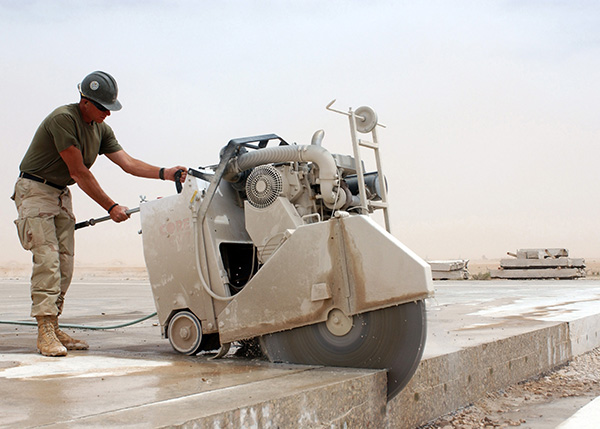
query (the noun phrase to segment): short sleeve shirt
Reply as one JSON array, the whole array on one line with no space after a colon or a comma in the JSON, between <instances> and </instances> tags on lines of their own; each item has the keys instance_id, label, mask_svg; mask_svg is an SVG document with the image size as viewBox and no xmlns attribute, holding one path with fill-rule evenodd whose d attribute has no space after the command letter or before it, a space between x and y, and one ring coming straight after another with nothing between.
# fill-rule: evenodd
<instances>
[{"instance_id":1,"label":"short sleeve shirt","mask_svg":"<svg viewBox=\"0 0 600 429\"><path fill-rule=\"evenodd\" d=\"M84 164L89 168L93 165L98 155L117 152L122 149L109 125L103 123L99 124L94 122L90 124L84 121L78 103L59 107L46 117L37 130L29 147L20 165L20 170L47 180L61 186L71 185L76 182L70 176L68 168L59 153L73 145L82 152Z\"/></svg>"}]
</instances>

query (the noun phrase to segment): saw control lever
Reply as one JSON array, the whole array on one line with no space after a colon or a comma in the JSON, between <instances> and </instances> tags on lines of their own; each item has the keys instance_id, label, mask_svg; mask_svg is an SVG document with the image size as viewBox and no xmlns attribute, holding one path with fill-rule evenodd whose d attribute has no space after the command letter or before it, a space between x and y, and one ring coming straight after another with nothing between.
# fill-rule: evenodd
<instances>
[{"instance_id":1,"label":"saw control lever","mask_svg":"<svg viewBox=\"0 0 600 429\"><path fill-rule=\"evenodd\" d=\"M106 221L111 219L110 215L98 218L94 218L84 221L75 224L75 230L90 226L94 226L98 223ZM136 213L140 211L140 207L138 207L126 211L126 214L130 215L134 213Z\"/></svg>"}]
</instances>

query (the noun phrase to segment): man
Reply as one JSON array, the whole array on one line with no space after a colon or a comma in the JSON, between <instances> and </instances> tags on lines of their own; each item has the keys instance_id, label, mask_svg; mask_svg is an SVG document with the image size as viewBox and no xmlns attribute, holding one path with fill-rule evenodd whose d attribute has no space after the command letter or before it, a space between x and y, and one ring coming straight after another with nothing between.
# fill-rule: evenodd
<instances>
[{"instance_id":1,"label":"man","mask_svg":"<svg viewBox=\"0 0 600 429\"><path fill-rule=\"evenodd\" d=\"M38 326L37 349L44 356L66 356L67 350L88 349L88 343L73 338L59 329L58 318L62 312L66 293L72 279L74 254L74 232L75 218L72 212L71 194L68 187L74 183L108 212L113 221L120 222L128 220L127 207L118 204L105 193L90 170L98 155L105 155L126 172L139 177L174 180L177 170L183 170L180 180L185 181L187 168L180 166L165 169L150 165L127 154L118 143L112 130L104 121L113 112L121 109L121 103L117 100L118 90L116 81L108 73L97 71L87 75L78 86L81 98L79 102L57 108L40 125L20 165L20 173L13 196L18 212L18 218L15 222L22 246L33 253L33 266L31 279L32 317L36 318Z\"/></svg>"}]
</instances>

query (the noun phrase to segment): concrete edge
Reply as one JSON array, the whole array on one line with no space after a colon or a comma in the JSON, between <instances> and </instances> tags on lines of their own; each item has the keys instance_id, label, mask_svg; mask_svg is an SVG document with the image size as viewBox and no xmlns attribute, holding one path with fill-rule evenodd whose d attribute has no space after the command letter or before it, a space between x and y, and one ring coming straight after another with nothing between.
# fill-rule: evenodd
<instances>
[{"instance_id":1,"label":"concrete edge","mask_svg":"<svg viewBox=\"0 0 600 429\"><path fill-rule=\"evenodd\" d=\"M316 367L309 370L277 378L259 381L128 408L57 423L49 427L73 428L108 427L201 428L254 427L267 428L290 427L299 424L304 428L321 427L384 427L387 381L385 371L359 370Z\"/></svg>"},{"instance_id":2,"label":"concrete edge","mask_svg":"<svg viewBox=\"0 0 600 429\"><path fill-rule=\"evenodd\" d=\"M388 403L385 425L388 428L414 428L467 405L482 397L485 393L493 392L544 373L564 364L574 357L592 350L600 345L600 313L568 322L561 322L554 325L508 338L463 349L456 352L427 359L421 362L415 375L408 385L398 396Z\"/></svg>"}]
</instances>

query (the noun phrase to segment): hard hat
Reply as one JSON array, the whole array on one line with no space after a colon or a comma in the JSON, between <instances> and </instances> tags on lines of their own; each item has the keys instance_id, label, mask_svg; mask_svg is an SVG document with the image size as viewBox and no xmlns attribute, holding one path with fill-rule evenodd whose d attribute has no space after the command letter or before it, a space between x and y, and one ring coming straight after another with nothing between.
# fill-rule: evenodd
<instances>
[{"instance_id":1,"label":"hard hat","mask_svg":"<svg viewBox=\"0 0 600 429\"><path fill-rule=\"evenodd\" d=\"M122 107L121 103L117 100L118 88L116 81L110 74L100 71L95 71L86 76L78 86L80 94L84 97L92 100L100 104L107 109L113 111L119 111Z\"/></svg>"}]
</instances>

